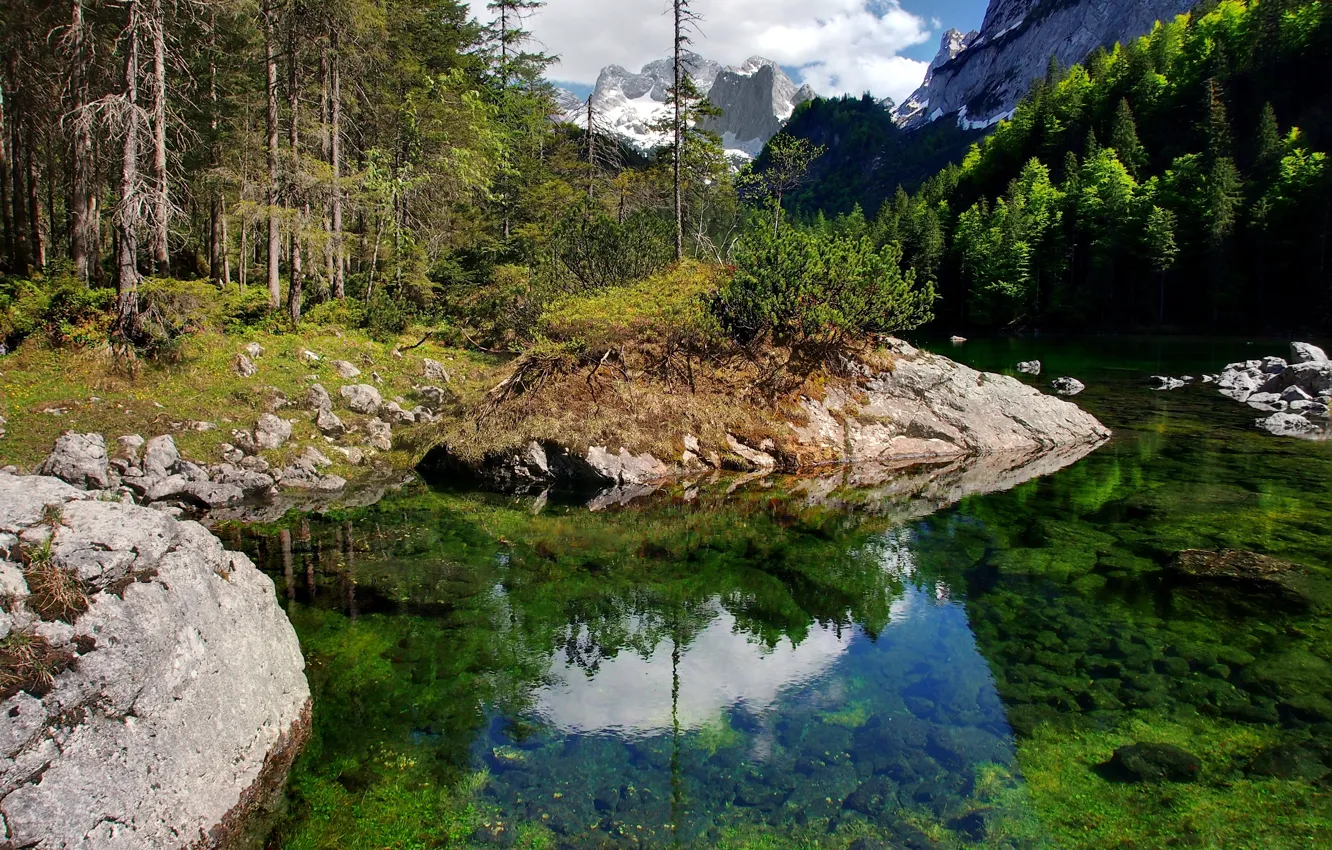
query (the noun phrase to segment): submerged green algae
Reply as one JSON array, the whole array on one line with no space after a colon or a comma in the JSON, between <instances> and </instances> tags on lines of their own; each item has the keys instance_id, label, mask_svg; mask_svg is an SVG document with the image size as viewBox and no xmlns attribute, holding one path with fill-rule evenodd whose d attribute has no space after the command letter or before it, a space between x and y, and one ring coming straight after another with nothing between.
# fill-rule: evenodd
<instances>
[{"instance_id":1,"label":"submerged green algae","mask_svg":"<svg viewBox=\"0 0 1332 850\"><path fill-rule=\"evenodd\" d=\"M1332 462L1326 447L1253 434L1229 404L1198 391L1153 395L1125 376L1098 375L1085 404L1119 432L1114 443L1058 474L907 522L849 493L820 502L797 482L756 482L727 497L723 481L689 501L679 493L603 514L527 500L425 491L395 497L369 509L250 532L242 541L276 577L306 651L316 700L314 737L293 778L289 812L272 843L292 847L1164 847L1304 847L1332 845L1332 802L1322 741L1332 740L1329 607L1317 581L1304 600L1170 578L1163 568L1179 549L1229 547L1271 553L1325 576ZM1199 757L1204 767L1198 782L1142 785L1119 782L1100 767L1120 745L1144 741L1175 744ZM795 676L746 677L772 663L804 666Z\"/></svg>"}]
</instances>

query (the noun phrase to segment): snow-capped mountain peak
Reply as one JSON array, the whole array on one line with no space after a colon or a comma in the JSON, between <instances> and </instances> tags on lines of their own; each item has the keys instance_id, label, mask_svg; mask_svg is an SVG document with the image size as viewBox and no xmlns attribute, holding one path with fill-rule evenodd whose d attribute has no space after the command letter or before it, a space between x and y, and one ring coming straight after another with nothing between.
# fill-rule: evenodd
<instances>
[{"instance_id":1,"label":"snow-capped mountain peak","mask_svg":"<svg viewBox=\"0 0 1332 850\"><path fill-rule=\"evenodd\" d=\"M752 157L758 153L800 103L815 97L809 86L797 87L776 62L754 55L737 67L727 67L693 53L685 54L685 63L695 84L722 112L722 116L706 118L704 127L719 134L730 153ZM647 63L637 74L615 64L602 69L591 99L596 122L646 151L667 142L666 135L652 131L651 126L666 116L668 92L673 82L673 62L668 58ZM563 119L582 127L586 125L586 107L567 110Z\"/></svg>"}]
</instances>

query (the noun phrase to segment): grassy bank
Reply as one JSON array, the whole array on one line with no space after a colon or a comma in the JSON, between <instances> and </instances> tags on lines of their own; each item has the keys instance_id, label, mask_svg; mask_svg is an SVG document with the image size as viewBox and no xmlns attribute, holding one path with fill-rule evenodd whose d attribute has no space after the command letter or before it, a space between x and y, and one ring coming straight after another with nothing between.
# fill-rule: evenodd
<instances>
[{"instance_id":1,"label":"grassy bank","mask_svg":"<svg viewBox=\"0 0 1332 850\"><path fill-rule=\"evenodd\" d=\"M394 352L418 342L425 331L408 331L399 337L376 341L362 331L309 325L294 333L275 333L252 330L235 335L208 329L185 337L170 361L141 359L128 367L106 346L58 346L31 337L15 353L0 359L0 415L7 419L0 445L0 462L31 470L47 456L55 439L64 431L99 432L111 440L123 434L173 435L185 457L204 462L220 461L220 445L230 440L232 429L249 428L282 397L289 401L280 414L294 421L291 445L327 445L300 402L310 385L318 381L336 398L340 385L363 382L376 386L386 401L400 397L416 404L412 386L430 383L423 375L426 357L444 364L452 380L449 385L463 405L479 400L503 370L503 358L428 343L397 356ZM399 467L412 464L414 435L404 430L393 450L375 459ZM256 374L243 378L235 369L236 358L251 342L263 346L263 354L254 360ZM341 379L330 364L338 359L353 363L363 374L353 379ZM338 472L351 480L363 472L339 462ZM306 350L320 356L317 362L305 358ZM281 461L281 450L270 455L270 461ZM357 417L339 409L346 422Z\"/></svg>"}]
</instances>

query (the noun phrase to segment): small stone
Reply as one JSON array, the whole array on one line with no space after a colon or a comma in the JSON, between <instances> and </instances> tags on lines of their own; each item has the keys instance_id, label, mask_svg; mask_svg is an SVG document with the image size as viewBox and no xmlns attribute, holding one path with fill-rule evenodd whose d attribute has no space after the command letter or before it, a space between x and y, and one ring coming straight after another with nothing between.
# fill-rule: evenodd
<instances>
[{"instance_id":1,"label":"small stone","mask_svg":"<svg viewBox=\"0 0 1332 850\"><path fill-rule=\"evenodd\" d=\"M361 373L361 370L346 360L335 360L330 363L337 375L342 378L347 379L357 378Z\"/></svg>"},{"instance_id":2,"label":"small stone","mask_svg":"<svg viewBox=\"0 0 1332 850\"><path fill-rule=\"evenodd\" d=\"M257 342L251 342L245 347L245 351L249 358L256 359L260 357L264 352L264 347Z\"/></svg>"},{"instance_id":3,"label":"small stone","mask_svg":"<svg viewBox=\"0 0 1332 850\"><path fill-rule=\"evenodd\" d=\"M272 414L264 414L258 421L254 430L255 441L260 449L276 449L280 447L291 437L292 431L291 423Z\"/></svg>"},{"instance_id":4,"label":"small stone","mask_svg":"<svg viewBox=\"0 0 1332 850\"><path fill-rule=\"evenodd\" d=\"M232 431L232 445L244 455L255 455L261 450L253 432L248 429L237 429Z\"/></svg>"},{"instance_id":5,"label":"small stone","mask_svg":"<svg viewBox=\"0 0 1332 850\"><path fill-rule=\"evenodd\" d=\"M301 462L308 463L313 466L320 469L333 465L333 461L323 454L316 448L309 446L304 449L297 459Z\"/></svg>"},{"instance_id":6,"label":"small stone","mask_svg":"<svg viewBox=\"0 0 1332 850\"><path fill-rule=\"evenodd\" d=\"M428 407L433 411L438 411L443 408L450 395L446 390L433 386L422 386L415 389L416 393L423 399Z\"/></svg>"},{"instance_id":7,"label":"small stone","mask_svg":"<svg viewBox=\"0 0 1332 850\"><path fill-rule=\"evenodd\" d=\"M423 373L426 380L436 382L451 383L451 379L449 374L442 364L432 359L426 358L423 361Z\"/></svg>"},{"instance_id":8,"label":"small stone","mask_svg":"<svg viewBox=\"0 0 1332 850\"><path fill-rule=\"evenodd\" d=\"M340 418L330 409L324 408L318 410L315 422L317 428L323 435L334 437L339 436L345 432L345 427Z\"/></svg>"},{"instance_id":9,"label":"small stone","mask_svg":"<svg viewBox=\"0 0 1332 850\"><path fill-rule=\"evenodd\" d=\"M327 410L331 410L332 406L332 400L328 392L322 385L315 383L307 390L304 402L307 409L316 411Z\"/></svg>"},{"instance_id":10,"label":"small stone","mask_svg":"<svg viewBox=\"0 0 1332 850\"><path fill-rule=\"evenodd\" d=\"M241 377L252 377L258 372L257 368L253 362L246 354L242 353L237 355L233 362L233 368L236 374Z\"/></svg>"},{"instance_id":11,"label":"small stone","mask_svg":"<svg viewBox=\"0 0 1332 850\"><path fill-rule=\"evenodd\" d=\"M317 363L322 359L319 355L307 349L302 349L299 354L301 360L308 363Z\"/></svg>"},{"instance_id":12,"label":"small stone","mask_svg":"<svg viewBox=\"0 0 1332 850\"><path fill-rule=\"evenodd\" d=\"M364 454L359 448L336 446L333 450L343 455L347 462L353 465L360 465L364 460Z\"/></svg>"},{"instance_id":13,"label":"small stone","mask_svg":"<svg viewBox=\"0 0 1332 850\"><path fill-rule=\"evenodd\" d=\"M1042 368L1042 363L1037 359L1032 361L1026 361L1018 363L1017 367L1017 371L1021 373L1036 376L1040 375Z\"/></svg>"},{"instance_id":14,"label":"small stone","mask_svg":"<svg viewBox=\"0 0 1332 850\"><path fill-rule=\"evenodd\" d=\"M364 426L368 444L372 447L384 451L392 450L392 430L389 424L375 417Z\"/></svg>"},{"instance_id":15,"label":"small stone","mask_svg":"<svg viewBox=\"0 0 1332 850\"><path fill-rule=\"evenodd\" d=\"M1163 376L1152 376L1150 379L1154 389L1160 391L1168 391L1183 388L1187 384L1186 380Z\"/></svg>"},{"instance_id":16,"label":"small stone","mask_svg":"<svg viewBox=\"0 0 1332 850\"><path fill-rule=\"evenodd\" d=\"M224 462L231 464L239 464L245 457L245 453L232 445L224 443L219 447Z\"/></svg>"}]
</instances>

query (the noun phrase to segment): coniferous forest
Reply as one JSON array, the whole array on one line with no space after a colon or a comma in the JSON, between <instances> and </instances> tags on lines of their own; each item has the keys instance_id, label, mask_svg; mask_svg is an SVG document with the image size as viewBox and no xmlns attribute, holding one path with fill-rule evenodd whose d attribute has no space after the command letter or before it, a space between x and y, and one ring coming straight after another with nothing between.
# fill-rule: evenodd
<instances>
[{"instance_id":1,"label":"coniferous forest","mask_svg":"<svg viewBox=\"0 0 1332 850\"><path fill-rule=\"evenodd\" d=\"M1210 2L1134 42L1095 52L1081 67L1050 67L1010 119L980 141L945 121L909 134L892 125L887 108L867 97L810 101L754 166L735 171L696 120L711 108L684 72L664 107L659 151L635 151L599 127L593 103L588 131L562 121L543 55L522 27L542 3L495 0L495 22L481 26L459 0L193 2L77 0L61 5L14 0L2 12L5 51L0 178L0 332L11 347L40 328L70 339L121 337L150 352L183 334L182 303L216 302L229 322L317 322L398 332L416 322L496 350L521 351L537 337L538 318L559 297L640 281L679 258L727 268L764 255L766 208L779 198L789 213L772 236L803 230L801 275L810 276L823 241L864 242L858 256L885 251L901 256L891 274L939 296L932 309L904 311L954 328L1055 329L1303 330L1324 327L1332 313L1332 173L1324 156L1332 135L1327 70L1332 44L1332 8L1327 3L1280 0ZM753 326L753 292L718 293L709 308L725 327ZM798 296L769 287L759 300L788 299L774 309L799 312ZM785 319L770 317L734 338L774 331ZM807 142L804 156L777 162L793 139ZM823 284L806 281L792 287L817 298Z\"/></svg>"},{"instance_id":2,"label":"coniferous forest","mask_svg":"<svg viewBox=\"0 0 1332 850\"><path fill-rule=\"evenodd\" d=\"M1008 120L954 164L923 180L913 179L914 162L903 158L869 166L860 140L878 135L883 149L902 145L902 132L883 123L886 110L867 100L815 101L796 114L787 131L816 139L839 138L819 165L824 179L808 183L787 202L805 215L848 214L830 226L867 229L879 243L898 242L918 276L940 282L939 316L948 324L1033 329L1313 330L1326 327L1332 312L1332 171L1324 155L1332 141L1332 92L1326 84L1332 52L1332 8L1327 3L1274 0L1251 2L1204 2L1190 15L1159 24L1146 38L1095 53L1082 65L1065 69L1053 64ZM936 130L925 144L957 147L961 130ZM890 179L915 190L891 192ZM925 149L908 145L909 154L922 158Z\"/></svg>"}]
</instances>

